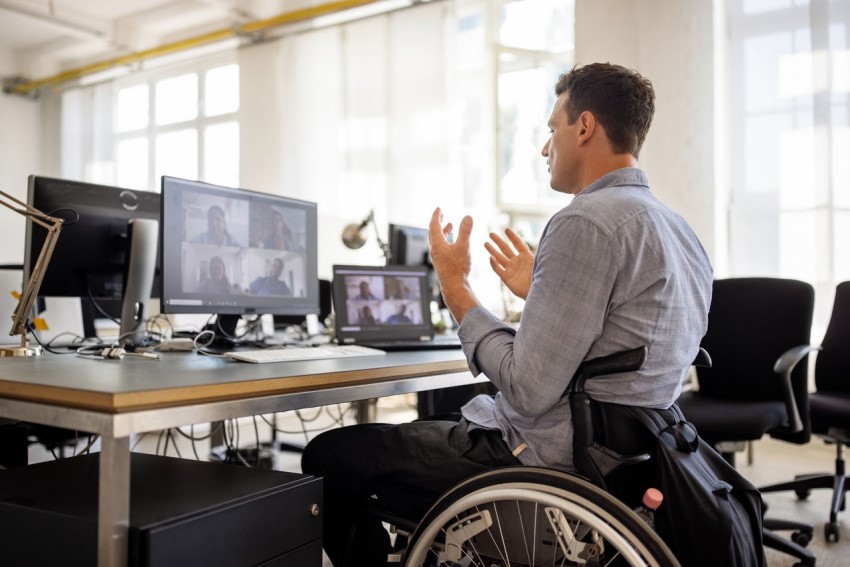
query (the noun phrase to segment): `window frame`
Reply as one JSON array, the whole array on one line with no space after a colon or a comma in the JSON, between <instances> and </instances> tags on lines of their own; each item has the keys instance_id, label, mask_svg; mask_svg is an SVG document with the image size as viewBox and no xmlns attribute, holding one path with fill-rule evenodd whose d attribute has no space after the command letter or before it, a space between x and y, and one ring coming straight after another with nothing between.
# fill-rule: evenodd
<instances>
[{"instance_id":1,"label":"window frame","mask_svg":"<svg viewBox=\"0 0 850 567\"><path fill-rule=\"evenodd\" d=\"M145 190L161 192L161 184L156 177L156 140L159 135L190 129L195 131L197 138L197 179L204 179L206 149L205 133L208 127L232 122L236 122L241 139L241 95L237 111L206 117L204 110L206 95L205 73L212 69L234 64L239 69L241 82L241 72L236 52L224 54L158 69L143 73L134 74L126 78L115 80L113 84L113 112L117 111L118 96L120 91L143 84L148 85L148 124L143 128L119 132L112 128L112 156L116 156L115 177L118 178L117 149L121 142L142 137L146 139L148 152L147 167L148 180ZM156 102L155 89L159 81L187 74L196 74L198 78L198 112L194 119L162 125L156 125ZM237 179L241 178L240 164L238 159L237 164Z\"/></svg>"}]
</instances>

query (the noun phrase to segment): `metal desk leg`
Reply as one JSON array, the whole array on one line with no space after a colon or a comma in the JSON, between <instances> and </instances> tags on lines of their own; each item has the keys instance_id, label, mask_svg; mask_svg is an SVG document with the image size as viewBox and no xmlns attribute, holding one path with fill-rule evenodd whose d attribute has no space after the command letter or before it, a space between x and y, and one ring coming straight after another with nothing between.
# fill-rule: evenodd
<instances>
[{"instance_id":1,"label":"metal desk leg","mask_svg":"<svg viewBox=\"0 0 850 567\"><path fill-rule=\"evenodd\" d=\"M367 399L354 402L355 410L355 419L358 424L365 423L374 423L377 419L377 398Z\"/></svg>"},{"instance_id":2,"label":"metal desk leg","mask_svg":"<svg viewBox=\"0 0 850 567\"><path fill-rule=\"evenodd\" d=\"M123 567L127 565L128 557L128 540L130 493L130 462L129 437L109 438L102 436L99 469L98 530L98 567Z\"/></svg>"}]
</instances>

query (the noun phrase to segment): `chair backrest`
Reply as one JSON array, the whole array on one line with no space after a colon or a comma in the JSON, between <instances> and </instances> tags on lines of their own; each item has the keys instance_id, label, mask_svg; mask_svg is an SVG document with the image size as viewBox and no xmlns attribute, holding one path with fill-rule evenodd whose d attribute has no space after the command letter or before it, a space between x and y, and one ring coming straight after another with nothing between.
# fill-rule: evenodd
<instances>
[{"instance_id":1,"label":"chair backrest","mask_svg":"<svg viewBox=\"0 0 850 567\"><path fill-rule=\"evenodd\" d=\"M821 345L822 349L816 356L815 373L815 379L816 387L819 392L835 392L850 393L850 281L840 283L837 287L830 320Z\"/></svg>"},{"instance_id":2,"label":"chair backrest","mask_svg":"<svg viewBox=\"0 0 850 567\"><path fill-rule=\"evenodd\" d=\"M774 278L731 278L714 280L708 323L708 330L700 345L710 353L713 363L712 368L697 368L700 395L721 399L747 401L784 400L781 381L773 369L778 357L791 348L809 344L814 305L814 288L807 283L795 280ZM795 433L772 431L771 436L797 443L807 442L811 435L808 407L807 361L803 359L793 370L791 380L796 403L804 430Z\"/></svg>"}]
</instances>

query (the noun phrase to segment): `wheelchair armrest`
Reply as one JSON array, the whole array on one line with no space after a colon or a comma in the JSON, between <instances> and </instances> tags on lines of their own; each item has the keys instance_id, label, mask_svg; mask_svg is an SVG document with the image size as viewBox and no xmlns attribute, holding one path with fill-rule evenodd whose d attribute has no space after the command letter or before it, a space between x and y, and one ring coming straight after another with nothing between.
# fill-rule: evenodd
<instances>
[{"instance_id":1,"label":"wheelchair armrest","mask_svg":"<svg viewBox=\"0 0 850 567\"><path fill-rule=\"evenodd\" d=\"M807 356L810 352L821 349L821 346L805 345L800 345L787 350L777 360L774 366L773 370L782 377L782 381L781 385L787 413L789 420L789 431L796 432L803 430L803 424L799 414L791 382L791 375L797 364Z\"/></svg>"},{"instance_id":2,"label":"wheelchair armrest","mask_svg":"<svg viewBox=\"0 0 850 567\"><path fill-rule=\"evenodd\" d=\"M631 350L616 353L584 362L579 369L585 379L603 375L627 372L639 370L643 365L647 356L648 350L646 346L642 346Z\"/></svg>"},{"instance_id":3,"label":"wheelchair armrest","mask_svg":"<svg viewBox=\"0 0 850 567\"><path fill-rule=\"evenodd\" d=\"M692 361L692 366L702 367L707 368L711 368L712 364L712 360L708 352L702 347L700 347L698 352L693 362Z\"/></svg>"}]
</instances>

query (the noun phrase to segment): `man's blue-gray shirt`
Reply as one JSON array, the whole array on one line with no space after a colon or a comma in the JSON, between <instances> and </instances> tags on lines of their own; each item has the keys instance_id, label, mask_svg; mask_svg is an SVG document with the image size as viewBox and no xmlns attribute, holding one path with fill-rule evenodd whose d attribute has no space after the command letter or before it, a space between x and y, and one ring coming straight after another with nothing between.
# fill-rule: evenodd
<instances>
[{"instance_id":1,"label":"man's blue-gray shirt","mask_svg":"<svg viewBox=\"0 0 850 567\"><path fill-rule=\"evenodd\" d=\"M706 253L687 222L652 195L644 172L636 167L612 171L581 191L570 204L552 217L543 232L534 264L532 282L518 330L511 328L482 307L466 312L458 331L472 373L484 373L499 391L495 397L478 396L462 408L463 417L480 426L501 430L504 440L523 463L575 471L572 462L572 421L566 389L582 361L645 345L649 355L641 371L587 381L585 391L599 401L666 409L678 398L684 378L705 333L712 286L712 269Z\"/></svg>"}]
</instances>

